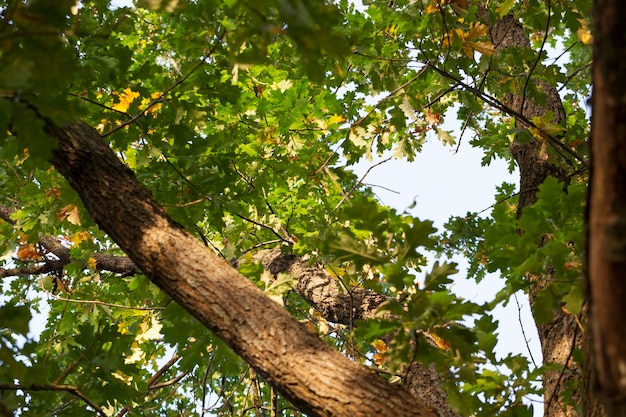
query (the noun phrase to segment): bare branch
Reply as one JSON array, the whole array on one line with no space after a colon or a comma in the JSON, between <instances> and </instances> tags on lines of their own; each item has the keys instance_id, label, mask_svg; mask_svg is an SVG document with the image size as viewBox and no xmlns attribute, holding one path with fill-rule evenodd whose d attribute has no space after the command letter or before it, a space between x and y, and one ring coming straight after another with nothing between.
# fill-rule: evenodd
<instances>
[{"instance_id":1,"label":"bare branch","mask_svg":"<svg viewBox=\"0 0 626 417\"><path fill-rule=\"evenodd\" d=\"M367 170L355 185L346 193L344 195L340 202L335 206L335 210L337 210L350 196L360 185L362 185L365 179L372 169L389 161L393 158L391 157L388 158L377 163L368 168Z\"/></svg>"},{"instance_id":2,"label":"bare branch","mask_svg":"<svg viewBox=\"0 0 626 417\"><path fill-rule=\"evenodd\" d=\"M62 297L46 291L46 293L55 299L60 301L64 301L79 304L85 304L100 305L115 308L145 311L164 310L166 307L155 306L157 307L146 307L130 306L110 303L97 300L86 300L74 299Z\"/></svg>"},{"instance_id":3,"label":"bare branch","mask_svg":"<svg viewBox=\"0 0 626 417\"><path fill-rule=\"evenodd\" d=\"M107 271L121 274L122 277L129 276L141 273L141 272L131 259L126 256L116 256L100 252L91 256L96 262L96 269L100 271Z\"/></svg>"},{"instance_id":4,"label":"bare branch","mask_svg":"<svg viewBox=\"0 0 626 417\"><path fill-rule=\"evenodd\" d=\"M82 393L77 386L57 384L35 384L25 385L0 383L0 390L10 390L17 391L15 390L32 391L65 391L79 398L98 413L101 417L107 417L107 415L101 408Z\"/></svg>"},{"instance_id":5,"label":"bare branch","mask_svg":"<svg viewBox=\"0 0 626 417\"><path fill-rule=\"evenodd\" d=\"M55 238L49 235L45 235L40 237L39 242L47 251L55 255L61 261L63 265L69 264L71 260L69 248L65 246Z\"/></svg>"},{"instance_id":6,"label":"bare branch","mask_svg":"<svg viewBox=\"0 0 626 417\"><path fill-rule=\"evenodd\" d=\"M191 370L188 370L167 381L159 383L156 383L149 385L148 390L155 390L167 387L176 384L191 372Z\"/></svg>"}]
</instances>

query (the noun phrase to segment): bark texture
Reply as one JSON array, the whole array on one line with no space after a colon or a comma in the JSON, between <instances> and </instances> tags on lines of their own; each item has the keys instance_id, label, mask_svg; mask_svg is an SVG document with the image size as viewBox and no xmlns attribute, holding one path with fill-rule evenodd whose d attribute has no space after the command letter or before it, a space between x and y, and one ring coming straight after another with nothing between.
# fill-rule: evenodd
<instances>
[{"instance_id":1,"label":"bark texture","mask_svg":"<svg viewBox=\"0 0 626 417\"><path fill-rule=\"evenodd\" d=\"M374 318L376 314L376 308L389 299L386 296L360 288L353 289L349 292L343 290L337 279L328 274L322 266L317 264L310 266L302 259L291 254L282 253L277 249L260 251L257 255L257 259L261 260L267 270L274 274L285 272L289 273L299 280L294 288L300 295L328 321L339 324L352 325L355 320L363 320ZM442 377L433 366L427 367L415 361L406 371L403 383L412 395L436 411L439 417L462 417L450 407L446 393L441 387Z\"/></svg>"},{"instance_id":2,"label":"bark texture","mask_svg":"<svg viewBox=\"0 0 626 417\"><path fill-rule=\"evenodd\" d=\"M573 348L582 346L582 335L577 330L576 318L557 309L551 321L538 327L544 363L559 364L563 370L548 371L543 377L544 392L544 416L549 417L570 417L577 416L575 409L562 401L561 394L568 382L580 379L582 372L572 358ZM516 161L520 171L520 193L518 209L518 215L537 200L536 194L539 187L549 175L561 180L566 179L566 172L561 168L562 164L547 152L547 144L535 140L522 142L515 138L510 147L511 152ZM564 124L565 113L556 87L531 78L531 82L536 82L537 88L546 95L546 103L542 106L526 96L522 87L519 91L506 95L503 101L508 107L529 119L535 116L542 116L549 112L554 113L553 124ZM508 48L530 48L530 42L522 27L513 16L509 15L490 24L490 35L497 51L502 51ZM528 276L533 283L529 291L531 308L534 304L534 296L538 290L550 284L551 280L555 278L549 270L544 276ZM575 392L568 400L575 403L580 402L580 392ZM519 120L515 122L517 128L529 128Z\"/></svg>"},{"instance_id":3,"label":"bark texture","mask_svg":"<svg viewBox=\"0 0 626 417\"><path fill-rule=\"evenodd\" d=\"M399 386L395 386L334 351L231 267L171 220L157 204L149 192L138 183L132 172L123 165L94 129L82 122L61 127L49 125L47 130L58 140L59 148L54 152L51 162L79 194L95 222L104 230L149 278L222 339L292 403L311 416L436 416L434 412Z\"/></svg>"},{"instance_id":4,"label":"bark texture","mask_svg":"<svg viewBox=\"0 0 626 417\"><path fill-rule=\"evenodd\" d=\"M588 272L592 314L592 328L595 348L594 352L599 388L609 416L626 416L626 327L623 320L626 315L626 284L624 272L626 268L626 78L626 33L623 28L626 17L626 3L616 0L597 0L595 4L594 21L594 44L592 138L592 171L589 201L588 238Z\"/></svg>"}]
</instances>

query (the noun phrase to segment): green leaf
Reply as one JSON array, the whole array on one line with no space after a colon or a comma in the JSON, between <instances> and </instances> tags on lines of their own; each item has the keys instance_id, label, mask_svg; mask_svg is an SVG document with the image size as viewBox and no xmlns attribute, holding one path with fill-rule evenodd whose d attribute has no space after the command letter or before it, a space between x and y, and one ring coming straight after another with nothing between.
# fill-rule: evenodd
<instances>
[{"instance_id":1,"label":"green leaf","mask_svg":"<svg viewBox=\"0 0 626 417\"><path fill-rule=\"evenodd\" d=\"M4 305L0 307L0 326L4 329L26 336L29 330L29 323L32 317L29 307L24 305Z\"/></svg>"},{"instance_id":2,"label":"green leaf","mask_svg":"<svg viewBox=\"0 0 626 417\"><path fill-rule=\"evenodd\" d=\"M554 295L550 288L544 288L537 291L534 298L533 315L538 325L545 324L549 322L553 318L554 310L557 306L557 300Z\"/></svg>"},{"instance_id":3,"label":"green leaf","mask_svg":"<svg viewBox=\"0 0 626 417\"><path fill-rule=\"evenodd\" d=\"M424 283L426 290L440 291L444 289L445 286L453 282L450 276L456 274L458 271L455 263L444 263L440 264L438 260L433 266L430 272L426 275Z\"/></svg>"},{"instance_id":4,"label":"green leaf","mask_svg":"<svg viewBox=\"0 0 626 417\"><path fill-rule=\"evenodd\" d=\"M437 129L437 134L440 141L447 145L452 146L456 143L456 140L449 130L448 131L441 129Z\"/></svg>"},{"instance_id":5,"label":"green leaf","mask_svg":"<svg viewBox=\"0 0 626 417\"><path fill-rule=\"evenodd\" d=\"M572 285L567 293L563 298L564 306L572 315L579 316L583 304L586 298L586 291L585 284L583 279L580 279Z\"/></svg>"}]
</instances>

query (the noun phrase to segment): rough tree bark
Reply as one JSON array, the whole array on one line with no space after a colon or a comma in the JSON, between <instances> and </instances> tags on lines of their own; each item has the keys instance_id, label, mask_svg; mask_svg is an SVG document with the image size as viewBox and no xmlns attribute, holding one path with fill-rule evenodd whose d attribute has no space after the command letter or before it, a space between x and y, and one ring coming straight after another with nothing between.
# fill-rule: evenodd
<instances>
[{"instance_id":1,"label":"rough tree bark","mask_svg":"<svg viewBox=\"0 0 626 417\"><path fill-rule=\"evenodd\" d=\"M591 321L593 334L595 362L600 393L609 416L626 416L626 327L622 321L626 315L626 284L624 272L626 268L626 46L626 32L623 27L626 16L626 4L621 0L596 0L594 12L594 50L592 114L592 172L589 198L588 227L588 274L591 303Z\"/></svg>"},{"instance_id":2,"label":"rough tree bark","mask_svg":"<svg viewBox=\"0 0 626 417\"><path fill-rule=\"evenodd\" d=\"M337 279L333 277L319 264L309 265L303 259L276 249L259 251L255 256L256 260L260 260L272 274L289 273L297 279L294 289L298 293L329 322L351 326L356 320L366 320L376 316L376 308L389 299L386 296L357 287L348 293L340 285ZM441 388L442 377L433 366L426 367L415 361L404 373L403 384L409 393L437 412L438 417L462 417L450 407L445 391ZM52 261L26 268L0 269L0 277L20 275L43 274L63 268L71 261L69 249L50 236L42 236L38 242L47 253L54 254L59 260ZM115 256L104 253L96 253L91 256L96 262L96 268L124 276L142 273L128 256ZM11 217L13 210L0 204L0 219L15 224Z\"/></svg>"},{"instance_id":3,"label":"rough tree bark","mask_svg":"<svg viewBox=\"0 0 626 417\"><path fill-rule=\"evenodd\" d=\"M52 163L78 193L95 222L103 229L151 280L221 338L283 394L293 404L311 416L372 416L379 415L435 417L435 412L400 387L393 385L333 350L230 266L169 218L146 189L139 184L131 171L122 164L93 128L81 122L60 127L48 124L48 132L57 139L59 146L51 158Z\"/></svg>"},{"instance_id":4,"label":"rough tree bark","mask_svg":"<svg viewBox=\"0 0 626 417\"><path fill-rule=\"evenodd\" d=\"M286 272L297 278L297 282L294 288L306 301L328 321L340 324L351 325L358 320L367 320L376 316L376 309L389 297L361 288L354 288L348 293L340 285L337 279L328 274L322 266L317 264L310 266L302 259L290 254L286 254L274 249L262 251L257 255L257 259L261 260L267 270L273 274ZM410 393L428 406L436 410L438 417L461 417L461 415L451 408L447 395L441 387L442 377L433 366L425 366L418 362L413 362L405 373L403 383Z\"/></svg>"},{"instance_id":5,"label":"rough tree bark","mask_svg":"<svg viewBox=\"0 0 626 417\"><path fill-rule=\"evenodd\" d=\"M572 358L573 348L582 346L582 335L578 330L575 317L560 310L555 310L553 318L549 323L537 326L541 344L544 363L557 364L565 368L564 371L556 370L547 372L543 377L544 395L544 417L572 417L577 415L574 408L564 404L560 395L569 381L579 379L581 370ZM523 209L532 205L536 200L537 188L549 175L561 180L566 180L566 173L558 162L545 151L545 145L536 141L520 142L516 137L509 148L520 170L520 193L518 209L518 215L522 214ZM535 116L542 116L551 111L554 116L552 123L563 124L566 116L556 86L538 82L538 88L546 94L546 103L542 106L526 96L522 89L503 98L504 103L515 111L529 119ZM490 34L497 51L502 51L511 47L530 48L529 36L524 33L523 26L517 22L513 16L509 15L490 24ZM530 302L533 307L536 291L550 284L554 278L550 272L546 271L548 278L537 276L528 276L532 283L529 293ZM578 403L580 399L580 392L576 392L569 400ZM517 119L516 128L529 128Z\"/></svg>"}]
</instances>

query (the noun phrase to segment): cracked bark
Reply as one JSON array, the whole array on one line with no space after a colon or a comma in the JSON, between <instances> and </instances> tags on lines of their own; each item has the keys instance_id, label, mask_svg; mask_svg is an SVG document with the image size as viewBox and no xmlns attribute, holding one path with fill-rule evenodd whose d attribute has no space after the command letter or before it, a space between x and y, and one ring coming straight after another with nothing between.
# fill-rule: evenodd
<instances>
[{"instance_id":1,"label":"cracked bark","mask_svg":"<svg viewBox=\"0 0 626 417\"><path fill-rule=\"evenodd\" d=\"M95 222L103 229L149 278L202 323L213 331L297 407L311 416L344 416L348 417L382 415L435 417L435 412L399 386L395 386L336 352L269 298L226 262L219 258L195 238L173 222L159 206L148 191L138 183L133 173L123 165L94 129L82 122L61 127L48 124L48 131L60 144L50 160L78 193Z\"/></svg>"},{"instance_id":2,"label":"cracked bark","mask_svg":"<svg viewBox=\"0 0 626 417\"><path fill-rule=\"evenodd\" d=\"M291 254L282 253L277 249L259 251L254 258L260 260L271 274L286 272L299 279L294 289L298 293L329 322L350 325L356 320L366 320L374 317L376 308L389 299L388 297L363 289L353 289L349 294L345 292L334 277L327 273L323 267L317 264L310 266L302 259ZM436 411L438 417L462 417L451 408L447 399L447 395L441 388L441 377L433 366L426 367L418 363L413 363L405 373L404 384L410 393ZM18 268L10 270L0 270L0 277L18 275L41 274L60 269L70 262L70 250L51 236L42 236L39 242L48 252L54 254L59 260L28 268ZM104 253L96 253L91 256L96 260L97 269L116 273L122 276L131 275L142 272L128 256L115 256ZM10 218L11 210L0 204L0 210L7 215L0 217L15 224Z\"/></svg>"},{"instance_id":3,"label":"cracked bark","mask_svg":"<svg viewBox=\"0 0 626 417\"><path fill-rule=\"evenodd\" d=\"M564 403L561 395L568 383L581 378L581 369L572 359L573 348L582 346L582 334L578 331L575 317L560 310L555 310L551 322L537 326L542 349L544 363L561 365L561 370L548 371L543 377L544 393L544 417L573 417L578 415L574 408ZM557 160L546 152L545 145L534 140L521 143L516 136L510 147L511 152L520 170L520 193L518 209L518 217L525 208L531 206L537 199L536 195L538 187L550 176L564 181L568 173L562 168L564 161ZM535 116L542 116L551 111L554 116L552 122L556 124L563 124L566 116L556 87L539 81L532 80L546 96L546 103L542 106L524 95L522 91L506 95L503 100L506 105L529 119ZM530 42L522 27L513 16L509 15L490 24L490 34L497 52L511 47L530 48ZM533 282L528 292L532 308L536 292L548 285L555 277L547 270L545 276L527 276ZM580 403L580 389L569 395L568 401ZM528 128L522 123L516 121L516 128Z\"/></svg>"},{"instance_id":4,"label":"cracked bark","mask_svg":"<svg viewBox=\"0 0 626 417\"><path fill-rule=\"evenodd\" d=\"M272 249L259 252L255 257L262 262L266 269L274 275L285 271L298 279L294 288L305 300L327 320L331 322L346 325L352 325L355 320L363 320L374 318L376 312L376 308L390 298L374 292L359 288L354 288L348 293L342 288L337 279L332 276L319 264L308 266L306 261L292 254L281 253L279 249ZM447 395L441 388L442 377L432 365L427 367L415 361L408 369L403 382L411 394L436 411L439 417L458 417L462 416L452 409L447 399Z\"/></svg>"},{"instance_id":5,"label":"cracked bark","mask_svg":"<svg viewBox=\"0 0 626 417\"><path fill-rule=\"evenodd\" d=\"M588 248L587 252L588 280L591 303L591 329L593 340L593 351L596 373L589 384L603 401L608 417L626 416L626 328L621 320L626 315L624 271L626 267L626 84L624 77L626 70L626 39L623 22L626 17L626 3L618 0L596 0L594 6L593 98L591 153L592 157L591 185L588 197L587 230Z\"/></svg>"}]
</instances>

